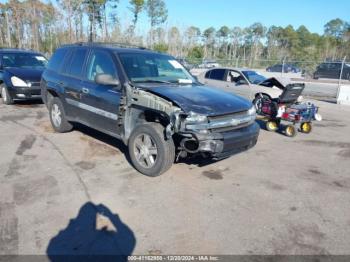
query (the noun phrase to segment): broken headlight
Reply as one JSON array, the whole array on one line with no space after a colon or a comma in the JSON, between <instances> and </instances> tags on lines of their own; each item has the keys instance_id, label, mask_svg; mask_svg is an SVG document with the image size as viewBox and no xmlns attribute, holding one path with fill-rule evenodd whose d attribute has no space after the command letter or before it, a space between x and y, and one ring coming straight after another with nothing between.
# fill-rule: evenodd
<instances>
[{"instance_id":1,"label":"broken headlight","mask_svg":"<svg viewBox=\"0 0 350 262\"><path fill-rule=\"evenodd\" d=\"M186 123L192 124L195 123L208 123L208 121L207 116L198 114L193 112L190 112L186 119Z\"/></svg>"},{"instance_id":2,"label":"broken headlight","mask_svg":"<svg viewBox=\"0 0 350 262\"><path fill-rule=\"evenodd\" d=\"M207 116L198 114L193 112L190 112L185 121L186 125L186 129L189 130L194 131L198 131L202 133L206 133L208 128L208 120Z\"/></svg>"},{"instance_id":3,"label":"broken headlight","mask_svg":"<svg viewBox=\"0 0 350 262\"><path fill-rule=\"evenodd\" d=\"M256 109L254 105L248 110L248 115L253 116L257 115L256 114Z\"/></svg>"}]
</instances>

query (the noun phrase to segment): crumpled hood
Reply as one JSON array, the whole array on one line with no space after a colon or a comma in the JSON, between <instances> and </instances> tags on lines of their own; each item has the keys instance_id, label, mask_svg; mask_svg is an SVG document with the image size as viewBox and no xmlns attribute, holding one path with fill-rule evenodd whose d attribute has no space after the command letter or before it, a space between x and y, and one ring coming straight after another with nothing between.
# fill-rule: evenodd
<instances>
[{"instance_id":1,"label":"crumpled hood","mask_svg":"<svg viewBox=\"0 0 350 262\"><path fill-rule=\"evenodd\" d=\"M165 85L154 87L146 86L142 86L142 88L177 104L183 110L187 113L192 112L209 116L220 115L245 111L250 109L252 105L249 101L233 94L222 91L206 86L197 85L172 85L171 86Z\"/></svg>"},{"instance_id":2,"label":"crumpled hood","mask_svg":"<svg viewBox=\"0 0 350 262\"><path fill-rule=\"evenodd\" d=\"M6 71L15 76L25 81L36 82L40 82L42 73L43 73L44 69L37 69L19 68L6 68Z\"/></svg>"}]
</instances>

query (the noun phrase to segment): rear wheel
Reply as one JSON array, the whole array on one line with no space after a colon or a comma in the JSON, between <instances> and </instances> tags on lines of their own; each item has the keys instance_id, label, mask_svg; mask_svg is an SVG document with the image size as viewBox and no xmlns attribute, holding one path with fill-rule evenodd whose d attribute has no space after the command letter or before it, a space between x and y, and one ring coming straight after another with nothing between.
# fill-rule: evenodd
<instances>
[{"instance_id":1,"label":"rear wheel","mask_svg":"<svg viewBox=\"0 0 350 262\"><path fill-rule=\"evenodd\" d=\"M285 130L285 132L286 136L291 137L295 137L297 135L297 131L294 125L288 125Z\"/></svg>"},{"instance_id":2,"label":"rear wheel","mask_svg":"<svg viewBox=\"0 0 350 262\"><path fill-rule=\"evenodd\" d=\"M6 86L3 83L1 86L0 84L1 94L2 100L4 104L9 105L13 104L14 103L12 98L9 93Z\"/></svg>"},{"instance_id":3,"label":"rear wheel","mask_svg":"<svg viewBox=\"0 0 350 262\"><path fill-rule=\"evenodd\" d=\"M302 133L308 134L311 133L312 129L312 127L311 123L307 122L303 123L302 123L300 128Z\"/></svg>"},{"instance_id":4,"label":"rear wheel","mask_svg":"<svg viewBox=\"0 0 350 262\"><path fill-rule=\"evenodd\" d=\"M62 103L59 98L55 97L49 102L49 105L50 119L52 126L56 132L61 133L70 132L73 128L72 124L68 122L65 115L64 110Z\"/></svg>"},{"instance_id":5,"label":"rear wheel","mask_svg":"<svg viewBox=\"0 0 350 262\"><path fill-rule=\"evenodd\" d=\"M172 165L175 159L175 148L174 143L172 139L166 139L164 133L164 127L157 123L148 123L137 126L130 136L128 147L131 160L135 168L141 173L147 176L154 177L159 176L168 170Z\"/></svg>"}]
</instances>

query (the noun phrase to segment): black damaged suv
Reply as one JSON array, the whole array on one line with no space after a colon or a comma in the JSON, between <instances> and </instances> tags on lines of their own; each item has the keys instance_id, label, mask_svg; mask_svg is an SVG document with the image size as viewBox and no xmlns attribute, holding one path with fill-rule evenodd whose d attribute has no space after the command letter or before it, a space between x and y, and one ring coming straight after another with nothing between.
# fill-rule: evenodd
<instances>
[{"instance_id":1,"label":"black damaged suv","mask_svg":"<svg viewBox=\"0 0 350 262\"><path fill-rule=\"evenodd\" d=\"M40 53L31 50L19 49L0 49L0 91L3 102L8 105L13 104L15 100L19 100L40 99L40 79L48 60Z\"/></svg>"},{"instance_id":2,"label":"black damaged suv","mask_svg":"<svg viewBox=\"0 0 350 262\"><path fill-rule=\"evenodd\" d=\"M136 170L148 176L157 176L168 170L177 158L186 157L191 154L200 154L219 160L256 145L259 133L259 128L255 121L256 116L255 109L250 102L235 95L213 89L202 85L173 57L141 48L132 48L114 44L86 43L79 43L61 47L55 52L43 74L41 83L42 97L49 110L52 126L58 132L69 132L73 127L71 122L78 122L122 140L128 147L131 160Z\"/></svg>"}]
</instances>

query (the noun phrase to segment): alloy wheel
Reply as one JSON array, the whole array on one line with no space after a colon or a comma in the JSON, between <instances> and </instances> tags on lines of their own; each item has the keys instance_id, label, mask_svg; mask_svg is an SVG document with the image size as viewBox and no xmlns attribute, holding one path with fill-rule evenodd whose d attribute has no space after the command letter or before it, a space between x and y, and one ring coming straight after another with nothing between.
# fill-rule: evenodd
<instances>
[{"instance_id":1,"label":"alloy wheel","mask_svg":"<svg viewBox=\"0 0 350 262\"><path fill-rule=\"evenodd\" d=\"M137 161L142 167L147 168L151 168L155 165L157 158L158 154L158 150L155 142L151 136L147 134L143 133L137 136L135 140L134 147L134 153Z\"/></svg>"},{"instance_id":2,"label":"alloy wheel","mask_svg":"<svg viewBox=\"0 0 350 262\"><path fill-rule=\"evenodd\" d=\"M61 113L62 114L58 105L57 104L53 104L52 106L51 113L52 120L54 124L56 127L60 127L60 126L62 122L62 117Z\"/></svg>"}]
</instances>

